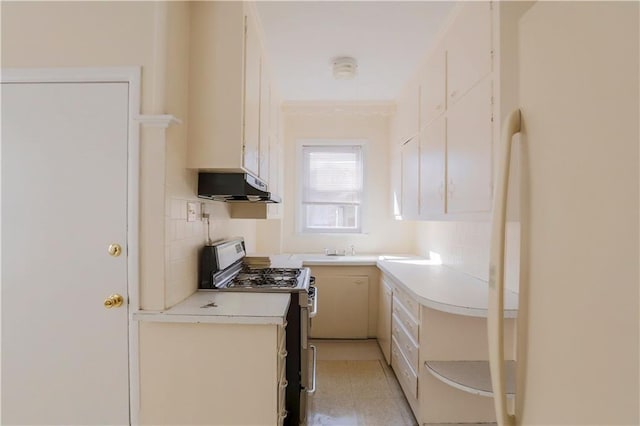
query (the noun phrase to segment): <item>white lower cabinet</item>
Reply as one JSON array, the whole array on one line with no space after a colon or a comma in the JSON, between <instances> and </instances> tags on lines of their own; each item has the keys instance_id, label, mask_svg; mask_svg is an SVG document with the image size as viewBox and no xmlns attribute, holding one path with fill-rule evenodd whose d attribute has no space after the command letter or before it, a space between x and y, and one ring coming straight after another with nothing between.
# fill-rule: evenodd
<instances>
[{"instance_id":1,"label":"white lower cabinet","mask_svg":"<svg viewBox=\"0 0 640 426\"><path fill-rule=\"evenodd\" d=\"M393 292L391 284L383 278L380 281L378 310L377 337L379 345L387 363L391 364L391 358L392 310L392 304Z\"/></svg>"},{"instance_id":2,"label":"white lower cabinet","mask_svg":"<svg viewBox=\"0 0 640 426\"><path fill-rule=\"evenodd\" d=\"M416 418L420 419L419 408L419 392L418 379L420 370L419 365L419 357L420 347L419 340L420 306L417 301L385 275L383 275L381 281L378 317L378 341L385 357L389 361L408 402ZM390 348L390 358L385 352L385 348Z\"/></svg>"},{"instance_id":3,"label":"white lower cabinet","mask_svg":"<svg viewBox=\"0 0 640 426\"><path fill-rule=\"evenodd\" d=\"M377 325L378 295L378 275L377 268L373 266L311 266L311 275L316 278L315 285L318 293L318 314L312 319L310 335L313 338L342 339L365 339L376 335Z\"/></svg>"},{"instance_id":4,"label":"white lower cabinet","mask_svg":"<svg viewBox=\"0 0 640 426\"><path fill-rule=\"evenodd\" d=\"M378 340L384 354L385 341L390 341L390 363L400 386L419 424L443 423L490 422L495 421L492 400L483 396L473 395L452 387L433 377L424 366L426 360L486 359L487 354L486 319L446 313L422 306L402 285L384 273L381 280ZM379 324L387 317L383 311L389 304L383 301L387 294L391 296L391 330L386 329ZM513 347L513 320L506 320L505 347Z\"/></svg>"},{"instance_id":5,"label":"white lower cabinet","mask_svg":"<svg viewBox=\"0 0 640 426\"><path fill-rule=\"evenodd\" d=\"M411 337L409 332L402 326L401 320L395 315L393 316L392 335L394 340L403 353L403 354L414 372L419 372L419 347L417 342Z\"/></svg>"},{"instance_id":6,"label":"white lower cabinet","mask_svg":"<svg viewBox=\"0 0 640 426\"><path fill-rule=\"evenodd\" d=\"M219 425L244 424L272 426L282 424L285 417L286 369L285 330L283 326L270 324L217 324L195 323L140 322L139 334L140 368L140 424L196 424Z\"/></svg>"},{"instance_id":7,"label":"white lower cabinet","mask_svg":"<svg viewBox=\"0 0 640 426\"><path fill-rule=\"evenodd\" d=\"M418 382L417 375L414 370L410 367L409 363L396 340L392 336L392 367L410 405L415 414L418 403Z\"/></svg>"}]
</instances>

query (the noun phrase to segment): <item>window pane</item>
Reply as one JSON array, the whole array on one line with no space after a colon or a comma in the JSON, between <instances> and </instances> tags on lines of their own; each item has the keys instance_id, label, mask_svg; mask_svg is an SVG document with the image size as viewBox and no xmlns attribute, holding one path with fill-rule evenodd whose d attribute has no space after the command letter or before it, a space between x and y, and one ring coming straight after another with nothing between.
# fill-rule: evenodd
<instances>
[{"instance_id":1,"label":"window pane","mask_svg":"<svg viewBox=\"0 0 640 426\"><path fill-rule=\"evenodd\" d=\"M328 229L326 228L349 230L355 230L359 229L358 216L358 206L354 205L322 205L304 204L306 222L304 227L311 230L316 229Z\"/></svg>"},{"instance_id":2,"label":"window pane","mask_svg":"<svg viewBox=\"0 0 640 426\"><path fill-rule=\"evenodd\" d=\"M302 177L301 181L302 191L299 203L302 230L308 232L361 232L361 212L360 205L362 201L364 167L363 160L362 145L305 145L301 146Z\"/></svg>"},{"instance_id":3,"label":"window pane","mask_svg":"<svg viewBox=\"0 0 640 426\"><path fill-rule=\"evenodd\" d=\"M362 187L362 159L360 146L305 146L303 150L304 171L305 171L304 179L303 202L360 203Z\"/></svg>"}]
</instances>

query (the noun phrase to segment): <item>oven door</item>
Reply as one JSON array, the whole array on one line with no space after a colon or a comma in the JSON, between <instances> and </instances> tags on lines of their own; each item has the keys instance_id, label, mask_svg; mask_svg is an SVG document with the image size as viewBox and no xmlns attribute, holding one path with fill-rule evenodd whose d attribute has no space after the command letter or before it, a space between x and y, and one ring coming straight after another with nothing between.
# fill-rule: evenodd
<instances>
[{"instance_id":1,"label":"oven door","mask_svg":"<svg viewBox=\"0 0 640 426\"><path fill-rule=\"evenodd\" d=\"M309 395L315 394L316 386L317 358L317 350L315 346L309 343L309 335L311 324L309 307L301 307L301 376L302 386L300 396L300 423L304 423L306 419L307 406L307 402Z\"/></svg>"}]
</instances>

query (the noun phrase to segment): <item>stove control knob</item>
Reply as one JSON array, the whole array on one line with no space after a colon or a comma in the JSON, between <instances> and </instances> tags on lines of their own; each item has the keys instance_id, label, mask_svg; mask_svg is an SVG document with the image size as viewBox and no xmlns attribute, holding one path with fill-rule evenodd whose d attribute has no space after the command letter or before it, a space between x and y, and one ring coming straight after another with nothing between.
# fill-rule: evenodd
<instances>
[{"instance_id":1,"label":"stove control knob","mask_svg":"<svg viewBox=\"0 0 640 426\"><path fill-rule=\"evenodd\" d=\"M124 299L122 295L116 294L114 294L105 299L104 303L104 307L107 309L115 308L120 307L123 303Z\"/></svg>"}]
</instances>

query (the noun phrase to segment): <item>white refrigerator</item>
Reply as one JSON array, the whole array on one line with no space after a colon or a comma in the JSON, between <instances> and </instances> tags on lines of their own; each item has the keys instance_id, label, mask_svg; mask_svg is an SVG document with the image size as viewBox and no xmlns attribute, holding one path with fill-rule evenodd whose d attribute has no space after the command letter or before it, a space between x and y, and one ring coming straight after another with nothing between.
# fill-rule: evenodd
<instances>
[{"instance_id":1,"label":"white refrigerator","mask_svg":"<svg viewBox=\"0 0 640 426\"><path fill-rule=\"evenodd\" d=\"M639 2L537 2L519 22L519 108L504 122L493 215L489 327L490 361L498 424L539 425L592 425L639 424L639 208ZM520 302L518 318L516 403L508 403L503 392L501 295L503 286L504 224L511 134L520 133L519 149L521 216Z\"/></svg>"}]
</instances>

